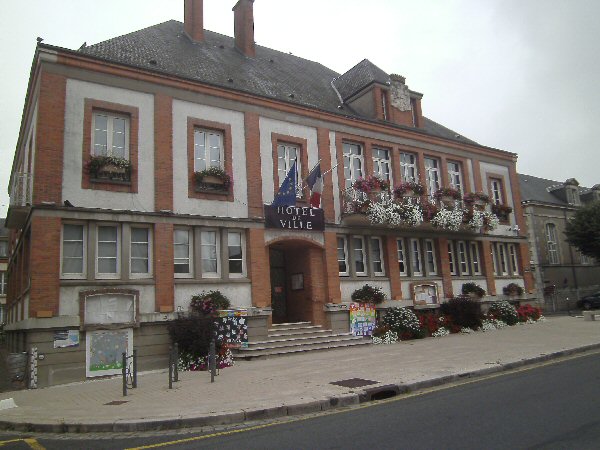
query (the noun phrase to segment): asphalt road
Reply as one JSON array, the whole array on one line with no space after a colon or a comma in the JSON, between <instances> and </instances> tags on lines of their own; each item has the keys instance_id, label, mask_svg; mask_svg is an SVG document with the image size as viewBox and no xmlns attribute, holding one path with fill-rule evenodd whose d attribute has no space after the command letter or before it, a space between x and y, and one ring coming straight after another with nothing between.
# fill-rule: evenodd
<instances>
[{"instance_id":1,"label":"asphalt road","mask_svg":"<svg viewBox=\"0 0 600 450\"><path fill-rule=\"evenodd\" d=\"M175 434L168 432L143 435L88 437L84 440L66 436L26 436L35 440L2 444L3 440L18 439L24 436L0 436L0 449L114 449L137 448L194 449L409 449L570 449L600 449L600 353L585 355L555 363L483 379L466 381L462 384L398 397L366 406L279 423L264 423L227 430Z\"/></svg>"}]
</instances>

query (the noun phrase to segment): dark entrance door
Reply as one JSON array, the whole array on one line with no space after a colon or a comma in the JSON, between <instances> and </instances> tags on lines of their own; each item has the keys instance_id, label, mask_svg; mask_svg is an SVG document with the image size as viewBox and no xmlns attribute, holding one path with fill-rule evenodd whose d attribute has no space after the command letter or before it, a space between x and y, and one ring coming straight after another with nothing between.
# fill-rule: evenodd
<instances>
[{"instance_id":1,"label":"dark entrance door","mask_svg":"<svg viewBox=\"0 0 600 450\"><path fill-rule=\"evenodd\" d=\"M283 251L275 249L270 249L270 269L271 291L271 305L273 310L272 315L273 323L285 323L287 320L286 295L286 279L285 258L285 254Z\"/></svg>"}]
</instances>

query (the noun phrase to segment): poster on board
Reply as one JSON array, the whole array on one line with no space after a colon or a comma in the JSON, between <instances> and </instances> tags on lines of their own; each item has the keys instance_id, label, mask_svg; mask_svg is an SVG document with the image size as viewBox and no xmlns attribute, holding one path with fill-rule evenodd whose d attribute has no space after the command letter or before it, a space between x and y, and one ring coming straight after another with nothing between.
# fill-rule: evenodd
<instances>
[{"instance_id":1,"label":"poster on board","mask_svg":"<svg viewBox=\"0 0 600 450\"><path fill-rule=\"evenodd\" d=\"M79 346L79 330L54 330L53 345L54 349L59 348L75 347Z\"/></svg>"},{"instance_id":2,"label":"poster on board","mask_svg":"<svg viewBox=\"0 0 600 450\"><path fill-rule=\"evenodd\" d=\"M219 316L216 321L217 329L217 339L221 340L228 348L248 348L248 315L246 310L221 310L218 312Z\"/></svg>"},{"instance_id":3,"label":"poster on board","mask_svg":"<svg viewBox=\"0 0 600 450\"><path fill-rule=\"evenodd\" d=\"M353 336L371 336L376 326L376 310L375 305L367 303L350 303L350 325Z\"/></svg>"},{"instance_id":4,"label":"poster on board","mask_svg":"<svg viewBox=\"0 0 600 450\"><path fill-rule=\"evenodd\" d=\"M133 352L133 329L112 330L106 330L90 331L86 333L86 377L93 377L121 374L122 368L122 353L125 352L130 356Z\"/></svg>"}]
</instances>

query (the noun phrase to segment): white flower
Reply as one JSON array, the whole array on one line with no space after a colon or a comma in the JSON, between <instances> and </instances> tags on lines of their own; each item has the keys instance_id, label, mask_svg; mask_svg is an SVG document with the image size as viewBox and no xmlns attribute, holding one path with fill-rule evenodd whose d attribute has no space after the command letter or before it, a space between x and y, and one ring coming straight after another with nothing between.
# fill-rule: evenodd
<instances>
[{"instance_id":1,"label":"white flower","mask_svg":"<svg viewBox=\"0 0 600 450\"><path fill-rule=\"evenodd\" d=\"M461 328L460 332L464 334L469 334L473 332L473 330L472 329L467 327L462 327L464 328Z\"/></svg>"},{"instance_id":2,"label":"white flower","mask_svg":"<svg viewBox=\"0 0 600 450\"><path fill-rule=\"evenodd\" d=\"M500 223L500 221L498 217L494 214L490 212L484 210L483 214L489 230L493 230L497 229Z\"/></svg>"},{"instance_id":3,"label":"white flower","mask_svg":"<svg viewBox=\"0 0 600 450\"><path fill-rule=\"evenodd\" d=\"M468 223L469 227L475 230L478 230L483 227L484 223L484 216L483 212L474 209L472 217Z\"/></svg>"},{"instance_id":4,"label":"white flower","mask_svg":"<svg viewBox=\"0 0 600 450\"><path fill-rule=\"evenodd\" d=\"M462 209L458 208L452 209L445 209L443 206L435 215L431 221L433 225L440 228L444 228L453 231L458 231L463 221L463 213Z\"/></svg>"},{"instance_id":5,"label":"white flower","mask_svg":"<svg viewBox=\"0 0 600 450\"><path fill-rule=\"evenodd\" d=\"M496 327L494 321L490 320L483 320L482 323L481 330L484 332L492 331L496 330Z\"/></svg>"},{"instance_id":6,"label":"white flower","mask_svg":"<svg viewBox=\"0 0 600 450\"><path fill-rule=\"evenodd\" d=\"M440 327L436 332L432 333L432 337L442 337L447 336L451 333L450 332L447 328L443 327Z\"/></svg>"}]
</instances>

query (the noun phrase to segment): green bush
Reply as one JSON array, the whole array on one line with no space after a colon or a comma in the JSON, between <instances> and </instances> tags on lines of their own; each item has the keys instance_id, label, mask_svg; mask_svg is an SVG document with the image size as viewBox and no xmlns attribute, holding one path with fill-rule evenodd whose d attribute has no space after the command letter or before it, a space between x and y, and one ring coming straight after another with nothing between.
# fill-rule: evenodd
<instances>
[{"instance_id":1,"label":"green bush","mask_svg":"<svg viewBox=\"0 0 600 450\"><path fill-rule=\"evenodd\" d=\"M456 326L462 328L469 328L475 330L481 327L483 315L482 315L480 303L469 298L465 297L455 297L444 303L442 303L440 308L443 315L449 317L452 323Z\"/></svg>"},{"instance_id":2,"label":"green bush","mask_svg":"<svg viewBox=\"0 0 600 450\"><path fill-rule=\"evenodd\" d=\"M515 307L506 301L498 301L491 304L489 309L489 313L494 318L502 321L509 325L516 325L518 322L518 313Z\"/></svg>"},{"instance_id":3,"label":"green bush","mask_svg":"<svg viewBox=\"0 0 600 450\"><path fill-rule=\"evenodd\" d=\"M365 284L364 286L354 291L351 296L351 300L363 303L368 303L379 304L385 301L386 297L385 293L378 287L370 286L369 284Z\"/></svg>"},{"instance_id":4,"label":"green bush","mask_svg":"<svg viewBox=\"0 0 600 450\"><path fill-rule=\"evenodd\" d=\"M218 310L230 309L230 300L218 290L212 290L207 292L205 291L192 297L190 304L190 310L194 313L201 313L206 315L211 314Z\"/></svg>"},{"instance_id":5,"label":"green bush","mask_svg":"<svg viewBox=\"0 0 600 450\"><path fill-rule=\"evenodd\" d=\"M172 342L178 344L179 353L187 353L195 357L204 357L208 355L210 342L214 335L215 327L214 319L211 315L197 314L192 314L188 317L181 315L176 319L168 323L168 331ZM217 352L219 347L219 343L217 343Z\"/></svg>"},{"instance_id":6,"label":"green bush","mask_svg":"<svg viewBox=\"0 0 600 450\"><path fill-rule=\"evenodd\" d=\"M469 283L464 283L461 290L463 295L468 295L471 293L475 294L477 297L481 298L486 295L486 291L474 282L467 282Z\"/></svg>"},{"instance_id":7,"label":"green bush","mask_svg":"<svg viewBox=\"0 0 600 450\"><path fill-rule=\"evenodd\" d=\"M405 307L399 308L393 307L395 308L389 308L383 319L383 324L388 326L392 331L396 332L401 339L409 339L422 336L420 323L418 318L414 312L410 309Z\"/></svg>"}]
</instances>

